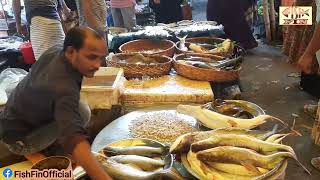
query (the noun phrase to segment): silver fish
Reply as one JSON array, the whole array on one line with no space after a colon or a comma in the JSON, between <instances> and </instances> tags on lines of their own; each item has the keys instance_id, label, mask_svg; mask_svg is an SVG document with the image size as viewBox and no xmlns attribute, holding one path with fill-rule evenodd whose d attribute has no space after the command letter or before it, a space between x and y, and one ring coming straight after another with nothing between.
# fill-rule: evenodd
<instances>
[{"instance_id":1,"label":"silver fish","mask_svg":"<svg viewBox=\"0 0 320 180\"><path fill-rule=\"evenodd\" d=\"M114 161L110 159L107 159L102 162L101 162L103 167L108 174L113 178L121 180L150 180L155 178L160 175L160 171L154 172L147 172L140 170L137 169L128 165L122 164Z\"/></svg>"},{"instance_id":2,"label":"silver fish","mask_svg":"<svg viewBox=\"0 0 320 180\"><path fill-rule=\"evenodd\" d=\"M124 164L132 164L136 165L143 170L148 171L152 171L160 167L164 168L163 167L165 164L166 163L162 160L157 160L150 158L142 156L132 155L116 155L118 156L113 156L108 159L110 159L115 161L116 162Z\"/></svg>"},{"instance_id":3,"label":"silver fish","mask_svg":"<svg viewBox=\"0 0 320 180\"><path fill-rule=\"evenodd\" d=\"M165 149L164 148L160 148L145 146L126 146L122 147L118 146L119 147L112 147L108 146L103 149L104 153L108 154L117 155L137 155L149 157L155 157L163 155L165 153Z\"/></svg>"}]
</instances>

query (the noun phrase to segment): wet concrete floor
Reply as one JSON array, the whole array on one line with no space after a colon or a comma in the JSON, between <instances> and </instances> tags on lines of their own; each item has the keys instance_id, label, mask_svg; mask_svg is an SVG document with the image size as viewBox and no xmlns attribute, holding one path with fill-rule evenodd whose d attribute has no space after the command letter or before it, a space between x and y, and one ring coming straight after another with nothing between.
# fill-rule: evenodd
<instances>
[{"instance_id":1,"label":"wet concrete floor","mask_svg":"<svg viewBox=\"0 0 320 180\"><path fill-rule=\"evenodd\" d=\"M292 114L297 114L296 123L295 129L304 135L300 137L288 137L283 143L293 147L299 159L311 172L313 176L310 176L304 172L302 168L297 165L293 160L290 160L285 178L287 180L320 180L320 171L317 171L310 163L311 158L318 156L320 156L320 146L315 145L312 140L310 135L314 120L314 119L303 113L303 105L311 103L318 103L317 99L300 90L299 87L299 78L289 77L287 76L294 72L300 72L294 67L286 62L287 57L282 54L280 47L268 46L260 42L258 47L248 53L243 64L243 70L241 74L240 82L242 87L242 99L250 101L259 105L266 111L266 113L282 119L290 125L293 123L293 118ZM207 0L193 0L193 19L199 21L206 20L206 4ZM271 128L270 125L265 125L267 126L262 128Z\"/></svg>"}]
</instances>

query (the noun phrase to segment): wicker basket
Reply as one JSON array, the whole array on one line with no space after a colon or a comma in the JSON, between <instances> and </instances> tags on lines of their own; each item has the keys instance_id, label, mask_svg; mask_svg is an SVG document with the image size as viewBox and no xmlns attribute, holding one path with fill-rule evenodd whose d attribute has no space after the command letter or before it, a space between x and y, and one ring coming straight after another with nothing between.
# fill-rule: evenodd
<instances>
[{"instance_id":1,"label":"wicker basket","mask_svg":"<svg viewBox=\"0 0 320 180\"><path fill-rule=\"evenodd\" d=\"M158 52L152 53L143 53L141 54L158 55L165 55L163 56L173 57L173 56L175 52L175 44L171 41L167 40L163 40L157 41L145 39L139 39L141 40L136 40L128 42L124 44L119 47L120 52L124 52L131 53L145 51L159 50Z\"/></svg>"},{"instance_id":2,"label":"wicker basket","mask_svg":"<svg viewBox=\"0 0 320 180\"><path fill-rule=\"evenodd\" d=\"M186 65L182 63L180 63L176 60L182 59L188 55L193 55L202 57L211 58L215 60L220 60L215 56L211 56L213 55L205 54L189 53L187 54L181 54L174 57L174 68L178 74L187 78L195 80L204 81L223 82L235 80L239 78L240 74L241 67L236 70L227 71L223 70L213 69L208 69L195 67L190 65ZM237 57L240 58L242 57Z\"/></svg>"},{"instance_id":3,"label":"wicker basket","mask_svg":"<svg viewBox=\"0 0 320 180\"><path fill-rule=\"evenodd\" d=\"M133 56L137 54L135 53L120 53L113 56L118 57L116 58L111 58L113 59L107 61L108 66L111 67L116 67L123 68L124 72L124 76L127 78L141 78L142 76L157 77L169 74L170 71L172 67L172 59L168 57L164 56L156 55L143 55L146 57L151 57L155 59L155 60L160 63L147 65L145 64L132 64L119 62L114 59L125 59L131 56Z\"/></svg>"},{"instance_id":4,"label":"wicker basket","mask_svg":"<svg viewBox=\"0 0 320 180\"><path fill-rule=\"evenodd\" d=\"M198 37L194 38L187 38L185 43L186 47L189 47L190 43L203 43L212 44L217 43L221 43L226 40L225 39L213 37ZM176 53L178 54L185 53L194 53L194 51L190 50L189 51L185 51L179 48L180 44L180 42L179 40L176 44L176 49L177 49ZM217 55L225 57L230 57L234 55L234 52L232 51L230 51L226 53L217 53L213 55ZM212 53L207 53L210 54L214 54Z\"/></svg>"}]
</instances>

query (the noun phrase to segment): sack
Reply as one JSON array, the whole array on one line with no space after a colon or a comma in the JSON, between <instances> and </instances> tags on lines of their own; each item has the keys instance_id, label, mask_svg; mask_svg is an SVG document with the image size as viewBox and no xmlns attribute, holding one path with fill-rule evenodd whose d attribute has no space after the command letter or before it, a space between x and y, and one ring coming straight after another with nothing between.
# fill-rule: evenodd
<instances>
[{"instance_id":1,"label":"sack","mask_svg":"<svg viewBox=\"0 0 320 180\"><path fill-rule=\"evenodd\" d=\"M28 73L28 72L22 69L16 68L7 68L7 69L1 72L0 75L0 105L1 105L5 104L8 98L12 92L18 84Z\"/></svg>"},{"instance_id":2,"label":"sack","mask_svg":"<svg viewBox=\"0 0 320 180\"><path fill-rule=\"evenodd\" d=\"M190 5L191 4L186 3L188 4L183 4L182 7L182 14L183 20L192 20L192 9Z\"/></svg>"}]
</instances>

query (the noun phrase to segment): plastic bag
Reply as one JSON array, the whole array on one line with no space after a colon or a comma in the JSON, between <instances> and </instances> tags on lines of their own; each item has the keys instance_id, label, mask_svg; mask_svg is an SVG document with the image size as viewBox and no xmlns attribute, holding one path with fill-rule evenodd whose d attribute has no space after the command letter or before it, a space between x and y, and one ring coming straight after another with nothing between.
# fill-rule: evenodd
<instances>
[{"instance_id":1,"label":"plastic bag","mask_svg":"<svg viewBox=\"0 0 320 180\"><path fill-rule=\"evenodd\" d=\"M22 69L16 68L8 68L1 72L0 77L0 104L5 104L7 100L7 99L18 84L28 73L28 72ZM5 96L6 94L6 98ZM3 93L4 92L6 93Z\"/></svg>"}]
</instances>

